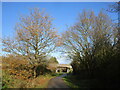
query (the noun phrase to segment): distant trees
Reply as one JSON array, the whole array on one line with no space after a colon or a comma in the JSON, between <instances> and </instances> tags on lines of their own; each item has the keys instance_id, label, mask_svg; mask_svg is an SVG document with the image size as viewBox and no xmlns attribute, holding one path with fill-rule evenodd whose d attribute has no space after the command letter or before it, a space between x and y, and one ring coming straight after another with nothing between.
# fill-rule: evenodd
<instances>
[{"instance_id":1,"label":"distant trees","mask_svg":"<svg viewBox=\"0 0 120 90\"><path fill-rule=\"evenodd\" d=\"M57 57L51 57L48 61L48 69L55 73L56 72L57 64L59 64L59 63L56 58Z\"/></svg>"},{"instance_id":2,"label":"distant trees","mask_svg":"<svg viewBox=\"0 0 120 90\"><path fill-rule=\"evenodd\" d=\"M29 63L36 65L42 64L43 61L44 63L45 57L45 56L55 49L57 40L57 34L53 27L52 22L53 19L47 14L43 11L41 11L37 8L35 8L31 10L30 15L26 16L20 17L20 22L16 24L15 31L15 37L13 39L9 37L4 39L3 42L3 51L4 51L11 54L17 55L21 55L25 57L29 60Z\"/></svg>"},{"instance_id":3,"label":"distant trees","mask_svg":"<svg viewBox=\"0 0 120 90\"><path fill-rule=\"evenodd\" d=\"M49 61L47 62L52 63L58 64L58 62L56 58L57 57L51 57Z\"/></svg>"}]
</instances>

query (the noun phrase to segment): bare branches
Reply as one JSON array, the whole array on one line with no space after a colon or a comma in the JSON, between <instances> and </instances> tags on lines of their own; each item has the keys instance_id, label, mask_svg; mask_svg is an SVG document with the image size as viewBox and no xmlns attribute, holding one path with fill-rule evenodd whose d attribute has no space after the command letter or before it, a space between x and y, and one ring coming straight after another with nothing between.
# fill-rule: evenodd
<instances>
[{"instance_id":1,"label":"bare branches","mask_svg":"<svg viewBox=\"0 0 120 90\"><path fill-rule=\"evenodd\" d=\"M94 48L96 49L101 47L105 45L106 45L105 47L109 46L110 44L111 41L112 43L111 37L113 36L112 31L113 33L112 29L113 31L112 23L108 16L102 11L97 15L99 16L95 16L94 12L92 11L88 11L90 12L83 11L79 16L77 23L75 23L73 27L68 28L68 32L67 30L63 35L63 43L64 43L63 45L66 49L66 51L70 52L74 55L77 51L83 59L84 56L92 55L94 52Z\"/></svg>"},{"instance_id":2,"label":"bare branches","mask_svg":"<svg viewBox=\"0 0 120 90\"><path fill-rule=\"evenodd\" d=\"M20 19L21 22L17 23L15 30L16 30L16 36L15 40L4 40L5 47L4 49L5 51L13 53L14 52L18 54L22 54L23 56L23 54L29 57L33 58L37 60L39 60L39 57L44 54L46 54L52 51L53 49L54 51L56 41L58 36L57 35L57 34L54 29L52 25L52 18L43 11L41 13L40 10L38 8L34 8L36 9L31 10L30 15L22 17Z\"/></svg>"},{"instance_id":3,"label":"bare branches","mask_svg":"<svg viewBox=\"0 0 120 90\"><path fill-rule=\"evenodd\" d=\"M110 5L109 4L109 9L107 11L115 13L113 12L119 12L120 10L120 1L118 2L114 3L116 4Z\"/></svg>"}]
</instances>

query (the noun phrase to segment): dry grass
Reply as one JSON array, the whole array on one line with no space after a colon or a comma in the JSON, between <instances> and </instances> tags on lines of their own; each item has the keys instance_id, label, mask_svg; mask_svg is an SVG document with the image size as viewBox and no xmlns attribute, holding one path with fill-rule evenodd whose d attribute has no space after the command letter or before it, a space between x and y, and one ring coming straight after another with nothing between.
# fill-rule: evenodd
<instances>
[{"instance_id":1,"label":"dry grass","mask_svg":"<svg viewBox=\"0 0 120 90\"><path fill-rule=\"evenodd\" d=\"M43 75L38 77L34 79L29 81L29 83L28 87L31 88L46 88L48 83L51 78L53 78L53 76L46 74L48 75L44 75L43 77Z\"/></svg>"},{"instance_id":2,"label":"dry grass","mask_svg":"<svg viewBox=\"0 0 120 90\"><path fill-rule=\"evenodd\" d=\"M54 76L49 75L49 74L38 76L37 78L24 80L22 79L16 79L10 75L5 74L7 75L4 76L4 80L3 78L5 85L6 83L5 88L46 88L48 83L50 79L54 77Z\"/></svg>"}]
</instances>

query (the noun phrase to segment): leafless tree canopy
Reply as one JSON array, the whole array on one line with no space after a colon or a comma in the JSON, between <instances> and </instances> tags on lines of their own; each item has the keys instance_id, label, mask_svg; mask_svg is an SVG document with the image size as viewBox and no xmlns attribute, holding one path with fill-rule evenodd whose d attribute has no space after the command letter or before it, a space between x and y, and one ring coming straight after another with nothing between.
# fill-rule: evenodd
<instances>
[{"instance_id":1,"label":"leafless tree canopy","mask_svg":"<svg viewBox=\"0 0 120 90\"><path fill-rule=\"evenodd\" d=\"M70 52L79 52L82 54L80 55L85 55L86 52L91 52L93 46L97 45L96 48L99 45L100 47L103 43L107 43L111 42L109 41L112 36L112 23L108 16L101 11L98 16L95 16L94 12L93 11L87 12L88 11L83 11L83 13L79 15L77 23L73 26L69 28L68 27L68 31L65 31L67 32L63 34L63 40L65 48ZM98 44L96 44L97 42Z\"/></svg>"},{"instance_id":2,"label":"leafless tree canopy","mask_svg":"<svg viewBox=\"0 0 120 90\"><path fill-rule=\"evenodd\" d=\"M118 2L114 3L116 4L110 5L109 6L108 12L109 11L114 13L115 12L120 12L120 1Z\"/></svg>"},{"instance_id":3,"label":"leafless tree canopy","mask_svg":"<svg viewBox=\"0 0 120 90\"><path fill-rule=\"evenodd\" d=\"M47 14L43 11L41 11L37 8L31 10L30 15L22 17L20 17L20 22L16 24L16 25L15 29L16 33L15 39L10 39L9 37L3 40L3 46L4 46L3 50L7 52L26 56L31 60L35 59L38 62L42 56L47 54L51 52L53 50L54 50L56 42L58 36L57 36L56 32L53 27L52 22L53 19Z\"/></svg>"}]
</instances>

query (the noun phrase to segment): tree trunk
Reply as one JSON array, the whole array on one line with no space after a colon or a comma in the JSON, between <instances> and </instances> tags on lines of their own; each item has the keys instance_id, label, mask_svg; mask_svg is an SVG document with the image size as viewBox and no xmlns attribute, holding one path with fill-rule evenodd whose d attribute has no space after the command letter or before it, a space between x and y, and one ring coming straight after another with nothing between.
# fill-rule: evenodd
<instances>
[{"instance_id":1,"label":"tree trunk","mask_svg":"<svg viewBox=\"0 0 120 90\"><path fill-rule=\"evenodd\" d=\"M35 66L34 71L34 78L36 78L37 73L36 72L37 66Z\"/></svg>"}]
</instances>

